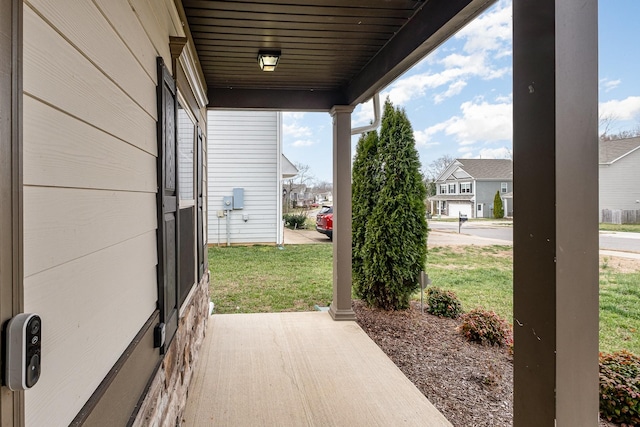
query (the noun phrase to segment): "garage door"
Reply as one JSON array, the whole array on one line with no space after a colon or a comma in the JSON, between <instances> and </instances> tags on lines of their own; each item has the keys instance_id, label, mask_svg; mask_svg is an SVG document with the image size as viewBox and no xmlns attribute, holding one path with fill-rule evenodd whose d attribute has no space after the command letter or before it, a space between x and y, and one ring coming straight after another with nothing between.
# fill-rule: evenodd
<instances>
[{"instance_id":1,"label":"garage door","mask_svg":"<svg viewBox=\"0 0 640 427\"><path fill-rule=\"evenodd\" d=\"M467 215L468 219L472 217L471 212L472 214L472 205L469 203L455 203L449 202L449 216L458 217L460 214Z\"/></svg>"}]
</instances>

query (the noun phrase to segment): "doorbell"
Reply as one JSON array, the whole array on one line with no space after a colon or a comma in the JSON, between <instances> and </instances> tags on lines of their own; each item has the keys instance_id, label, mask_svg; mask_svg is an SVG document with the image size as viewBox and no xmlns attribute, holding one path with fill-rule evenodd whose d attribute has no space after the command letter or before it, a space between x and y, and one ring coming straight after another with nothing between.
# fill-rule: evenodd
<instances>
[{"instance_id":1,"label":"doorbell","mask_svg":"<svg viewBox=\"0 0 640 427\"><path fill-rule=\"evenodd\" d=\"M5 365L5 385L12 390L25 390L34 386L37 382L40 376L41 370L41 356L42 320L37 314L31 313L23 313L17 315L8 322L6 329L6 335L5 348L6 352Z\"/></svg>"}]
</instances>

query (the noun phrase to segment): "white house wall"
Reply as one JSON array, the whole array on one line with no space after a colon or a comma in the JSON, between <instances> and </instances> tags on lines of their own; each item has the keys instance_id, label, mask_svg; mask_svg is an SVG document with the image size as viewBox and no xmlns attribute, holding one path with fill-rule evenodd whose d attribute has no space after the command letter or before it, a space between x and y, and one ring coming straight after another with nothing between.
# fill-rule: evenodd
<instances>
[{"instance_id":1,"label":"white house wall","mask_svg":"<svg viewBox=\"0 0 640 427\"><path fill-rule=\"evenodd\" d=\"M496 192L501 192L500 194L502 195L513 191L513 185L512 181L505 180L503 181L497 180L495 181L477 181L475 190L475 199L476 207L478 203L483 203L483 214L485 218L491 218L493 215L493 205ZM501 185L503 182L507 182L507 192L503 193L501 191ZM507 211L505 209L505 215L507 215Z\"/></svg>"},{"instance_id":2,"label":"white house wall","mask_svg":"<svg viewBox=\"0 0 640 427\"><path fill-rule=\"evenodd\" d=\"M240 210L232 210L230 218L230 243L275 243L277 239L277 228L280 223L277 213L280 195L279 150L279 113L270 111L229 111L211 110L209 114L208 129L208 244L227 244L226 218L218 218L217 211L222 210L223 197L232 195L233 188L244 188L244 208ZM243 215L248 215L248 221L243 221Z\"/></svg>"},{"instance_id":3,"label":"white house wall","mask_svg":"<svg viewBox=\"0 0 640 427\"><path fill-rule=\"evenodd\" d=\"M599 169L599 217L602 222L602 209L636 210L640 209L640 189L638 183L640 180L640 150L637 150L609 165L600 164Z\"/></svg>"},{"instance_id":4,"label":"white house wall","mask_svg":"<svg viewBox=\"0 0 640 427\"><path fill-rule=\"evenodd\" d=\"M39 313L43 319L42 376L37 385L25 393L26 426L67 425L73 419L156 308L156 154L156 57L161 55L170 68L169 35L184 36L170 2L142 0L49 1L29 0L24 7L24 205L25 311Z\"/></svg>"}]
</instances>

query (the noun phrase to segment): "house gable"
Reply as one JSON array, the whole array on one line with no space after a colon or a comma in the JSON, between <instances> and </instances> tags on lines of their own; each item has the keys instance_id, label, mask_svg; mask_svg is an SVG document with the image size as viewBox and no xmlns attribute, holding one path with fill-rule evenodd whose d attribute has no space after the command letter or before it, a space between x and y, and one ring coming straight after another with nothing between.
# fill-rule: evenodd
<instances>
[{"instance_id":1,"label":"house gable","mask_svg":"<svg viewBox=\"0 0 640 427\"><path fill-rule=\"evenodd\" d=\"M614 140L600 140L599 145L599 164L612 164L618 161L636 151L640 150L640 137L633 137L635 138L630 138Z\"/></svg>"}]
</instances>

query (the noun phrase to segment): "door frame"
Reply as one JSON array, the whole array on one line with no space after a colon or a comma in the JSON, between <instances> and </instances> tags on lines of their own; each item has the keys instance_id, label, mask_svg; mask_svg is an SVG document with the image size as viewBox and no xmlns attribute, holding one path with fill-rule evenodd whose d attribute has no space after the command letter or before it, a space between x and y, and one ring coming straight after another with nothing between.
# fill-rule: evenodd
<instances>
[{"instance_id":1,"label":"door frame","mask_svg":"<svg viewBox=\"0 0 640 427\"><path fill-rule=\"evenodd\" d=\"M0 115L0 201L0 278L0 320L4 326L7 320L24 310L23 225L23 190L22 104L23 84L22 54L23 0L0 1L0 63L9 65L0 69L0 112L8 112ZM24 426L24 391L11 391L3 386L0 395L0 425L17 426ZM0 339L0 352L4 353L3 344Z\"/></svg>"}]
</instances>

